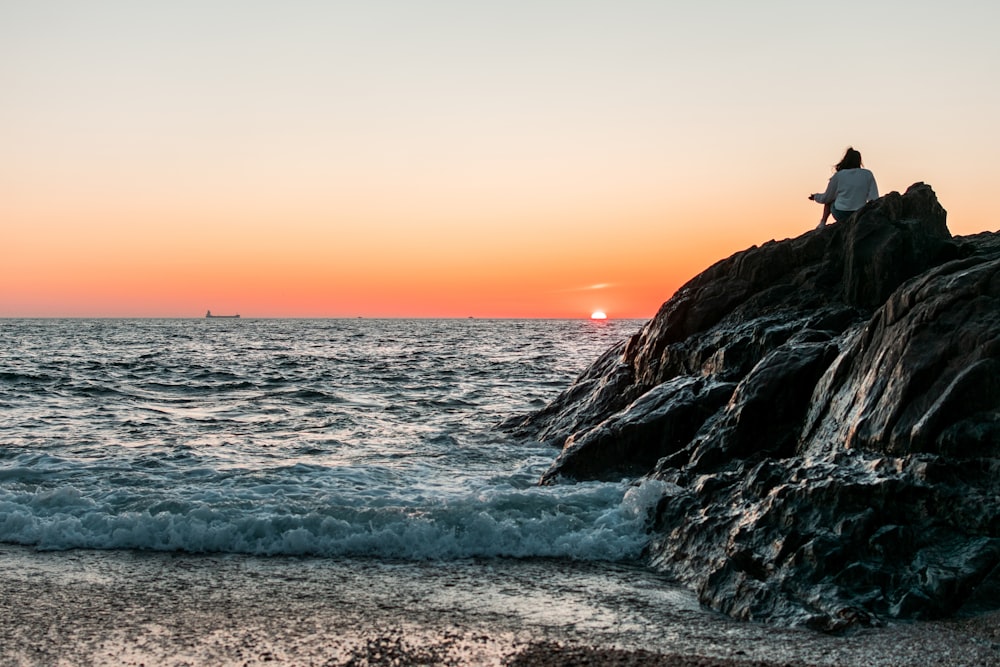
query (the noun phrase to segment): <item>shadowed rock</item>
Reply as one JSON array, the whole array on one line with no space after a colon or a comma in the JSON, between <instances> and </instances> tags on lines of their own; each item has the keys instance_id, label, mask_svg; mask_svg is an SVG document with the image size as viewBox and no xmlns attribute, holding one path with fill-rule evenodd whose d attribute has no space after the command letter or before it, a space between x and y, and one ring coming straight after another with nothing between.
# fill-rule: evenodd
<instances>
[{"instance_id":1,"label":"shadowed rock","mask_svg":"<svg viewBox=\"0 0 1000 667\"><path fill-rule=\"evenodd\" d=\"M899 455L923 452L957 456L1000 456L1000 431L996 412L1000 401L1000 255L970 257L930 269L895 292L844 348L842 355L828 371L805 424L804 452L816 454L833 447L856 448L871 452Z\"/></svg>"},{"instance_id":2,"label":"shadowed rock","mask_svg":"<svg viewBox=\"0 0 1000 667\"><path fill-rule=\"evenodd\" d=\"M682 287L640 332L606 354L543 411L508 424L516 433L563 447L541 483L648 476L671 482L653 517L650 561L698 591L703 603L739 618L781 622L834 630L887 618L927 618L1000 607L1000 411L1000 233L952 239L945 223L946 214L929 186L918 184L868 204L847 222L743 251L714 265Z\"/></svg>"}]
</instances>

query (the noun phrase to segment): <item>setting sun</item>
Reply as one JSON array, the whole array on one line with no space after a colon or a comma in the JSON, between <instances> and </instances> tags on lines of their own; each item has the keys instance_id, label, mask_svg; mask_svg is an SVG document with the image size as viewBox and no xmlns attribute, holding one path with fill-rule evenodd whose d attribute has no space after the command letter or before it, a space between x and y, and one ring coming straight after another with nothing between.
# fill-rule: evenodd
<instances>
[{"instance_id":1,"label":"setting sun","mask_svg":"<svg viewBox=\"0 0 1000 667\"><path fill-rule=\"evenodd\" d=\"M596 320L602 320L607 319L607 315L602 311L596 311L591 314L591 319Z\"/></svg>"}]
</instances>

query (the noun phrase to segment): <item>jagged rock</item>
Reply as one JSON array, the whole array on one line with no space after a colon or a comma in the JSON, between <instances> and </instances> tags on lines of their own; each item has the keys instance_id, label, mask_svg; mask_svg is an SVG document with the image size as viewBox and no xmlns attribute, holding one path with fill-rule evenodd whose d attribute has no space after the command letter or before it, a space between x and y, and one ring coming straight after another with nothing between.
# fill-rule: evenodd
<instances>
[{"instance_id":1,"label":"jagged rock","mask_svg":"<svg viewBox=\"0 0 1000 667\"><path fill-rule=\"evenodd\" d=\"M914 184L903 197L895 192L869 204L857 214L846 228L843 287L845 301L862 307L875 308L882 304L903 281L930 267L956 256L954 245L943 243L951 237L946 225L946 213L937 201L932 189L922 184Z\"/></svg>"},{"instance_id":2,"label":"jagged rock","mask_svg":"<svg viewBox=\"0 0 1000 667\"><path fill-rule=\"evenodd\" d=\"M707 418L729 398L733 391L732 383L706 381L701 378L686 376L662 384L650 390L623 412L613 416L591 429L569 437L559 457L543 478L543 484L561 476L608 479L642 475L650 470L661 458L674 453L686 444Z\"/></svg>"},{"instance_id":3,"label":"jagged rock","mask_svg":"<svg viewBox=\"0 0 1000 667\"><path fill-rule=\"evenodd\" d=\"M564 392L553 402L541 410L526 418L518 416L509 419L500 427L523 436L530 436L548 444L560 446L570 434L581 429L585 425L594 425L602 416L617 410L625 404L625 396L635 393L632 388L634 381L631 367L622 362L622 352L625 346L624 341L612 347L600 357Z\"/></svg>"},{"instance_id":4,"label":"jagged rock","mask_svg":"<svg viewBox=\"0 0 1000 667\"><path fill-rule=\"evenodd\" d=\"M761 455L783 457L794 455L798 438L798 430L809 406L809 399L817 381L836 353L836 347L830 341L808 342L793 340L782 344L756 364L737 387L725 409L698 438L693 440L690 464L693 470L705 470L734 459L744 459Z\"/></svg>"},{"instance_id":5,"label":"jagged rock","mask_svg":"<svg viewBox=\"0 0 1000 667\"><path fill-rule=\"evenodd\" d=\"M1000 257L975 256L934 267L896 291L851 341L824 380L806 423L805 452L817 453L831 447L847 447L894 455L925 452L959 456L1000 456L1000 425L996 408L1000 405Z\"/></svg>"},{"instance_id":6,"label":"jagged rock","mask_svg":"<svg viewBox=\"0 0 1000 667\"><path fill-rule=\"evenodd\" d=\"M917 183L904 194L894 193L870 203L845 223L749 249L717 263L682 287L637 335L608 352L545 410L507 424L514 432L563 447L541 483L647 476L670 482L653 518L649 561L698 591L702 603L740 618L799 624L830 630L892 618L927 618L1000 607L1000 460L1000 233L952 239L945 223L946 215L930 187Z\"/></svg>"}]
</instances>

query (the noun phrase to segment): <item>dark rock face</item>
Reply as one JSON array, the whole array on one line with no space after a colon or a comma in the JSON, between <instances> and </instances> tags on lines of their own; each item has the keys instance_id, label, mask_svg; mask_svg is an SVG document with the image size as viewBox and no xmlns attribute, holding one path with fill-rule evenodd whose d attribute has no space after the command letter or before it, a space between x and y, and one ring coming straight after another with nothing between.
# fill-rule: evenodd
<instances>
[{"instance_id":1,"label":"dark rock face","mask_svg":"<svg viewBox=\"0 0 1000 667\"><path fill-rule=\"evenodd\" d=\"M921 452L966 457L1000 457L1000 434L997 409L1000 404L1000 255L968 257L934 267L897 290L848 344L834 366L829 370L807 420L803 451L821 453L835 443L875 453L902 455Z\"/></svg>"},{"instance_id":2,"label":"dark rock face","mask_svg":"<svg viewBox=\"0 0 1000 667\"><path fill-rule=\"evenodd\" d=\"M746 250L714 265L681 288L639 333L606 354L546 409L508 426L518 433L563 447L542 483L645 476L669 482L654 518L649 560L699 592L702 602L739 618L799 624L830 630L892 618L928 618L1000 607L1000 233L952 239L945 223L945 213L930 187L917 183L904 194L892 193L866 206L847 222Z\"/></svg>"}]
</instances>

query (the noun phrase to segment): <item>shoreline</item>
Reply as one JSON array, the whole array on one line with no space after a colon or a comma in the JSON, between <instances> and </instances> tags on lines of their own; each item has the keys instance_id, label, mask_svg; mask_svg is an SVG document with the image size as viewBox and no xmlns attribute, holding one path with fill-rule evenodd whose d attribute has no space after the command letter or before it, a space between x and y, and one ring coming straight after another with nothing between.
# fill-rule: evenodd
<instances>
[{"instance_id":1,"label":"shoreline","mask_svg":"<svg viewBox=\"0 0 1000 667\"><path fill-rule=\"evenodd\" d=\"M0 665L510 665L520 667L580 664L625 665L883 665L892 667L925 664L1000 665L1000 614L959 621L895 625L840 637L734 621L699 607L693 596L644 568L614 564L537 560L484 560L449 562L400 562L117 551L39 552L27 547L0 544Z\"/></svg>"}]
</instances>

